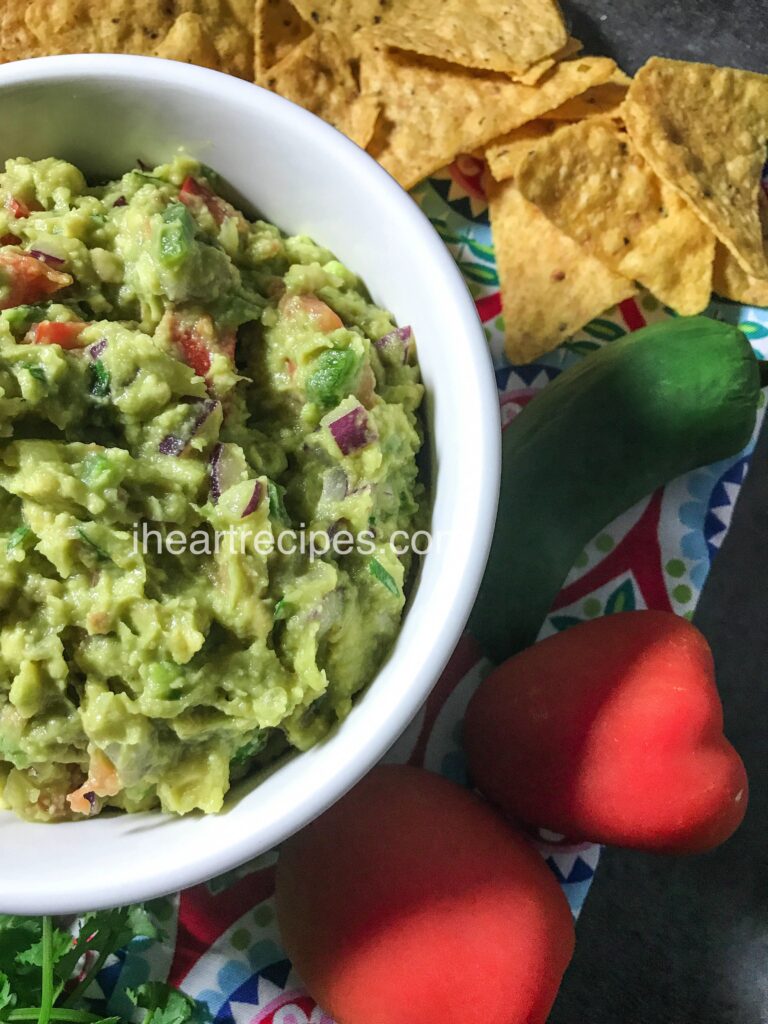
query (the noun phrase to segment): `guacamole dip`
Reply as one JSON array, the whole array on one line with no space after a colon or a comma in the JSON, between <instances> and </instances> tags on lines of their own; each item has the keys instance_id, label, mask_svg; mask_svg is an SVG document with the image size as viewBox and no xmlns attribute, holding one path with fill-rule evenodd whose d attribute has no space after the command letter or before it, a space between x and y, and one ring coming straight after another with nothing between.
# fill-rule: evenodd
<instances>
[{"instance_id":1,"label":"guacamole dip","mask_svg":"<svg viewBox=\"0 0 768 1024\"><path fill-rule=\"evenodd\" d=\"M134 169L115 182L90 187L77 167L58 159L10 160L0 178L0 804L26 818L45 821L97 814L102 808L218 811L232 780L292 749L309 748L350 711L353 696L375 675L400 626L411 557L406 550L423 504L416 459L422 441L417 411L423 396L410 333L374 304L356 275L308 237L286 237L273 224L248 219L219 194L214 173L182 156L154 170Z\"/></svg>"}]
</instances>

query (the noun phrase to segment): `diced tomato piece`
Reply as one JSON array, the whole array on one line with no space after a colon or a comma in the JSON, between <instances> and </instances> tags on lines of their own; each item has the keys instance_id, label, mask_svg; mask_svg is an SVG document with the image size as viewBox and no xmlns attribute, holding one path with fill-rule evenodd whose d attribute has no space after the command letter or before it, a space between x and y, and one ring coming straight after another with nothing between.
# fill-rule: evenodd
<instances>
[{"instance_id":1,"label":"diced tomato piece","mask_svg":"<svg viewBox=\"0 0 768 1024\"><path fill-rule=\"evenodd\" d=\"M212 325L209 318L201 318L195 321L174 315L171 320L171 335L174 342L179 346L184 362L193 369L198 376L205 377L211 369L211 357L210 350L203 337L204 331L212 336ZM208 319L208 323L203 322Z\"/></svg>"},{"instance_id":2,"label":"diced tomato piece","mask_svg":"<svg viewBox=\"0 0 768 1024\"><path fill-rule=\"evenodd\" d=\"M217 196L208 188L191 176L187 176L181 186L179 197L180 201L193 210L197 201L201 201L208 209L217 225L221 224L226 216L226 212Z\"/></svg>"},{"instance_id":3,"label":"diced tomato piece","mask_svg":"<svg viewBox=\"0 0 768 1024\"><path fill-rule=\"evenodd\" d=\"M97 797L109 797L117 795L121 790L122 786L116 769L112 763L98 748L91 757L88 778L78 789L66 796L73 812L88 815L93 814Z\"/></svg>"},{"instance_id":4,"label":"diced tomato piece","mask_svg":"<svg viewBox=\"0 0 768 1024\"><path fill-rule=\"evenodd\" d=\"M187 332L179 339L183 354L184 360L195 372L199 377L204 377L209 373L211 365L210 353L201 340L192 332Z\"/></svg>"},{"instance_id":5,"label":"diced tomato piece","mask_svg":"<svg viewBox=\"0 0 768 1024\"><path fill-rule=\"evenodd\" d=\"M344 326L340 317L324 302L313 294L290 295L281 300L280 311L290 316L300 313L309 316L317 330L325 333L329 333Z\"/></svg>"},{"instance_id":6,"label":"diced tomato piece","mask_svg":"<svg viewBox=\"0 0 768 1024\"><path fill-rule=\"evenodd\" d=\"M204 196L209 189L200 183L197 178L195 178L188 173L182 182L179 191L179 195L183 201L184 197L193 196Z\"/></svg>"},{"instance_id":7,"label":"diced tomato piece","mask_svg":"<svg viewBox=\"0 0 768 1024\"><path fill-rule=\"evenodd\" d=\"M185 197L193 196L204 197L212 194L209 189L201 184L193 177L189 175L185 177L180 190L180 196L183 202Z\"/></svg>"},{"instance_id":8,"label":"diced tomato piece","mask_svg":"<svg viewBox=\"0 0 768 1024\"><path fill-rule=\"evenodd\" d=\"M6 208L12 213L15 218L19 219L28 217L30 212L43 210L43 208L39 202L33 200L28 203L11 195L6 201Z\"/></svg>"},{"instance_id":9,"label":"diced tomato piece","mask_svg":"<svg viewBox=\"0 0 768 1024\"><path fill-rule=\"evenodd\" d=\"M173 315L171 322L171 335L173 340L180 348L183 360L201 377L206 377L211 370L211 356L219 351L234 363L237 338L236 329L224 330L218 337L212 318L208 316L203 316L193 319L179 315Z\"/></svg>"},{"instance_id":10,"label":"diced tomato piece","mask_svg":"<svg viewBox=\"0 0 768 1024\"><path fill-rule=\"evenodd\" d=\"M21 238L11 233L0 236L0 246L15 245L21 244Z\"/></svg>"},{"instance_id":11,"label":"diced tomato piece","mask_svg":"<svg viewBox=\"0 0 768 1024\"><path fill-rule=\"evenodd\" d=\"M29 209L24 202L11 196L6 202L6 207L13 216L18 219L28 217L29 213Z\"/></svg>"},{"instance_id":12,"label":"diced tomato piece","mask_svg":"<svg viewBox=\"0 0 768 1024\"><path fill-rule=\"evenodd\" d=\"M68 274L55 270L27 253L13 252L0 252L0 288L9 287L9 293L4 297L0 297L0 310L24 304L33 304L58 291L72 284L73 278Z\"/></svg>"},{"instance_id":13,"label":"diced tomato piece","mask_svg":"<svg viewBox=\"0 0 768 1024\"><path fill-rule=\"evenodd\" d=\"M34 326L32 344L55 344L66 350L71 350L84 347L79 340L81 332L87 325L83 323L43 321Z\"/></svg>"}]
</instances>

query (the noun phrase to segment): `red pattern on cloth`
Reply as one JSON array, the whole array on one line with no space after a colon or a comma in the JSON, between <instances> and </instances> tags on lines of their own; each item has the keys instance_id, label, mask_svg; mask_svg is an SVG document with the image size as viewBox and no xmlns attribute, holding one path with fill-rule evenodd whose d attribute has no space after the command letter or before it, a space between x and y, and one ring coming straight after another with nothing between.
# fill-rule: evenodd
<instances>
[{"instance_id":1,"label":"red pattern on cloth","mask_svg":"<svg viewBox=\"0 0 768 1024\"><path fill-rule=\"evenodd\" d=\"M180 892L177 938L174 957L168 977L169 983L178 987L198 961L210 948L236 921L274 893L275 881L275 867L271 866L248 874L220 892L213 894L205 883Z\"/></svg>"},{"instance_id":2,"label":"red pattern on cloth","mask_svg":"<svg viewBox=\"0 0 768 1024\"><path fill-rule=\"evenodd\" d=\"M659 538L659 526L661 515L663 491L659 490L655 493L638 521L610 554L605 557L591 570L561 591L554 605L556 609L563 608L582 598L627 572L631 573L649 609L673 611L665 584Z\"/></svg>"},{"instance_id":3,"label":"red pattern on cloth","mask_svg":"<svg viewBox=\"0 0 768 1024\"><path fill-rule=\"evenodd\" d=\"M629 330L634 331L646 326L646 320L640 309L639 305L635 299L631 298L623 301L619 304L619 310Z\"/></svg>"}]
</instances>

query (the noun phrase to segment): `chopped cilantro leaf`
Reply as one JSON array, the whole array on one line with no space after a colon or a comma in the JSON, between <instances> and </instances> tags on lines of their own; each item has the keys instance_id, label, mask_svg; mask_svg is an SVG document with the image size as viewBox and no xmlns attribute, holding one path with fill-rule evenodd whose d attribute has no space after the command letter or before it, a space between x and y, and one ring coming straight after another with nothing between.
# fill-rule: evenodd
<instances>
[{"instance_id":1,"label":"chopped cilantro leaf","mask_svg":"<svg viewBox=\"0 0 768 1024\"><path fill-rule=\"evenodd\" d=\"M47 376L42 366L26 361L19 364L20 368L27 370L32 377L42 383L47 383Z\"/></svg>"},{"instance_id":2,"label":"chopped cilantro leaf","mask_svg":"<svg viewBox=\"0 0 768 1024\"><path fill-rule=\"evenodd\" d=\"M108 553L89 537L86 531L81 527L77 527L76 532L81 540L93 553L99 562L111 562L112 560Z\"/></svg>"},{"instance_id":3,"label":"chopped cilantro leaf","mask_svg":"<svg viewBox=\"0 0 768 1024\"><path fill-rule=\"evenodd\" d=\"M6 547L7 552L9 553L20 547L31 533L30 527L23 525L14 530L8 539Z\"/></svg>"},{"instance_id":4,"label":"chopped cilantro leaf","mask_svg":"<svg viewBox=\"0 0 768 1024\"><path fill-rule=\"evenodd\" d=\"M103 398L109 394L110 390L111 375L104 365L101 359L97 359L89 366L90 376L90 392L94 397Z\"/></svg>"},{"instance_id":5,"label":"chopped cilantro leaf","mask_svg":"<svg viewBox=\"0 0 768 1024\"><path fill-rule=\"evenodd\" d=\"M276 604L274 610L274 620L277 621L285 620L293 614L295 610L294 606L284 598L281 598Z\"/></svg>"},{"instance_id":6,"label":"chopped cilantro leaf","mask_svg":"<svg viewBox=\"0 0 768 1024\"><path fill-rule=\"evenodd\" d=\"M269 480L268 485L269 511L272 517L281 521L288 522L288 517L283 498L284 490L273 482Z\"/></svg>"},{"instance_id":7,"label":"chopped cilantro leaf","mask_svg":"<svg viewBox=\"0 0 768 1024\"><path fill-rule=\"evenodd\" d=\"M370 563L369 567L371 574L385 586L387 590L395 596L400 596L400 590L395 580L392 576L377 559L373 558Z\"/></svg>"}]
</instances>

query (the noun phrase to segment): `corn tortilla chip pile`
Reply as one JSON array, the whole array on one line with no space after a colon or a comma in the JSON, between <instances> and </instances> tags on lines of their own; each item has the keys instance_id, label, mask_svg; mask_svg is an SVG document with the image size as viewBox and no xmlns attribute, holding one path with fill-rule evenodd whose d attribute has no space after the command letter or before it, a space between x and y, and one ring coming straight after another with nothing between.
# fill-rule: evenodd
<instances>
[{"instance_id":1,"label":"corn tortilla chip pile","mask_svg":"<svg viewBox=\"0 0 768 1024\"><path fill-rule=\"evenodd\" d=\"M266 33L266 21L256 13L257 81L313 111L366 147L406 189L451 161L462 152L480 148L498 136L612 79L616 72L614 61L599 57L578 58L581 43L568 37L556 0L437 0L293 0L293 7L311 34L269 66L257 56L267 48L259 43ZM328 88L328 75L316 73L319 53L326 69L333 63L340 77L333 95Z\"/></svg>"},{"instance_id":2,"label":"corn tortilla chip pile","mask_svg":"<svg viewBox=\"0 0 768 1024\"><path fill-rule=\"evenodd\" d=\"M653 58L631 79L619 74L493 141L484 151L490 173L489 206L501 278L507 353L514 362L527 361L548 351L603 310L595 308L613 288L625 298L641 285L677 313L690 316L707 308L713 289L723 297L752 304L768 304L768 205L761 183L768 139L768 76L707 65ZM550 284L545 288L544 256L549 259ZM558 231L561 245L554 244L552 231ZM532 218L531 205L545 221ZM538 303L520 296L538 294Z\"/></svg>"},{"instance_id":3,"label":"corn tortilla chip pile","mask_svg":"<svg viewBox=\"0 0 768 1024\"><path fill-rule=\"evenodd\" d=\"M534 87L522 85L499 73L484 73L393 50L381 50L368 56L361 71L363 81L381 104L381 132L370 152L407 189L452 161L459 154L481 148L499 135L529 122L571 96L610 76L615 65L606 58L579 58L561 63Z\"/></svg>"},{"instance_id":4,"label":"corn tortilla chip pile","mask_svg":"<svg viewBox=\"0 0 768 1024\"><path fill-rule=\"evenodd\" d=\"M660 300L684 314L696 314L706 307L710 299L715 238L674 190L666 188L632 146L626 132L613 120L596 115L565 127L538 142L517 168L516 183L522 195L541 209L555 226L616 272L652 291Z\"/></svg>"},{"instance_id":5,"label":"corn tortilla chip pile","mask_svg":"<svg viewBox=\"0 0 768 1024\"><path fill-rule=\"evenodd\" d=\"M699 313L708 305L713 287L724 297L747 302L768 302L768 210L759 186L768 135L768 76L654 58L632 80L606 58L581 56L579 41L568 38L556 4L541 0L294 0L295 7L312 34L273 66L263 83L319 114L364 146L407 189L468 151L484 155L489 169L487 192L502 294L507 354L513 362L526 362L553 348L606 309L643 288L682 316ZM335 96L318 75L303 73L321 52L339 63Z\"/></svg>"}]
</instances>

